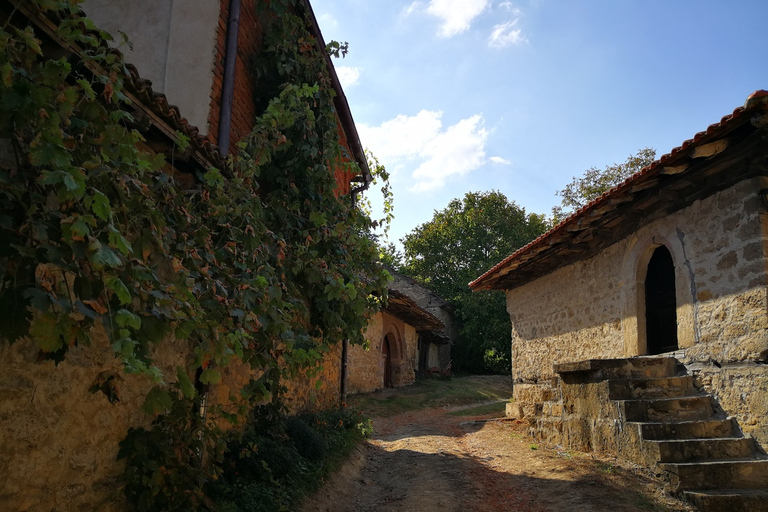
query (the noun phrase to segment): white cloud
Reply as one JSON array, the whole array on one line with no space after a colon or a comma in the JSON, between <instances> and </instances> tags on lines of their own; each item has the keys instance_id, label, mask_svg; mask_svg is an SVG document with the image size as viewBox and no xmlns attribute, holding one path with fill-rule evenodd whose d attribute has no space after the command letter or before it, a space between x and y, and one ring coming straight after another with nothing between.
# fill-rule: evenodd
<instances>
[{"instance_id":1,"label":"white cloud","mask_svg":"<svg viewBox=\"0 0 768 512\"><path fill-rule=\"evenodd\" d=\"M483 12L489 6L489 0L430 0L425 9L422 2L418 1L412 3L406 10L406 15L422 10L439 19L442 23L437 34L442 37L451 37L467 30L470 26L473 20Z\"/></svg>"},{"instance_id":2,"label":"white cloud","mask_svg":"<svg viewBox=\"0 0 768 512\"><path fill-rule=\"evenodd\" d=\"M362 69L358 67L344 66L336 66L335 69L340 82L343 88L348 88L356 85L359 83L359 79Z\"/></svg>"},{"instance_id":3,"label":"white cloud","mask_svg":"<svg viewBox=\"0 0 768 512\"><path fill-rule=\"evenodd\" d=\"M495 164L502 165L511 165L512 163L511 161L498 156L494 156L489 158L489 161Z\"/></svg>"},{"instance_id":4,"label":"white cloud","mask_svg":"<svg viewBox=\"0 0 768 512\"><path fill-rule=\"evenodd\" d=\"M328 32L336 30L338 27L338 21L330 14L325 13L320 15L318 19L318 24L323 32L327 33Z\"/></svg>"},{"instance_id":5,"label":"white cloud","mask_svg":"<svg viewBox=\"0 0 768 512\"><path fill-rule=\"evenodd\" d=\"M376 127L372 127L362 124L358 126L362 142L392 171L416 167L411 174L411 191L423 191L441 187L451 177L466 174L478 168L486 163L485 149L488 133L483 126L483 117L479 114L474 115L444 129L441 119L443 112L422 110L415 116L400 115Z\"/></svg>"},{"instance_id":6,"label":"white cloud","mask_svg":"<svg viewBox=\"0 0 768 512\"><path fill-rule=\"evenodd\" d=\"M518 18L504 23L498 24L494 26L488 41L489 46L493 48L505 48L505 47L517 44L525 43L527 40L523 35L521 29L517 28Z\"/></svg>"},{"instance_id":7,"label":"white cloud","mask_svg":"<svg viewBox=\"0 0 768 512\"><path fill-rule=\"evenodd\" d=\"M499 3L500 7L506 10L514 15L520 15L522 11L518 8L513 5L512 2L506 1Z\"/></svg>"}]
</instances>

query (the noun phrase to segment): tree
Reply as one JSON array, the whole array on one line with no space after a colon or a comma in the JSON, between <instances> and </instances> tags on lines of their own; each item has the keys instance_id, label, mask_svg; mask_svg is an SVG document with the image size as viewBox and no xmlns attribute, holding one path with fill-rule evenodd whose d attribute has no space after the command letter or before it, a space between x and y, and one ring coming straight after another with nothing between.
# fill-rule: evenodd
<instances>
[{"instance_id":1,"label":"tree","mask_svg":"<svg viewBox=\"0 0 768 512\"><path fill-rule=\"evenodd\" d=\"M650 164L655 160L656 150L647 147L639 150L635 155L630 155L625 162L608 166L603 169L592 167L584 172L581 178L574 177L571 183L555 194L562 197L561 205L553 208L553 218L556 223L563 219L620 183Z\"/></svg>"},{"instance_id":2,"label":"tree","mask_svg":"<svg viewBox=\"0 0 768 512\"><path fill-rule=\"evenodd\" d=\"M461 199L453 199L444 210L435 212L432 220L417 227L403 238L404 254L402 272L420 281L452 304L462 325L459 335L460 341L454 352L454 365L458 368L476 372L508 372L510 367L510 329L503 293L496 291L471 292L467 285L493 265L542 233L548 226L543 215L526 214L525 210L509 200L499 191L485 192L469 192Z\"/></svg>"}]
</instances>

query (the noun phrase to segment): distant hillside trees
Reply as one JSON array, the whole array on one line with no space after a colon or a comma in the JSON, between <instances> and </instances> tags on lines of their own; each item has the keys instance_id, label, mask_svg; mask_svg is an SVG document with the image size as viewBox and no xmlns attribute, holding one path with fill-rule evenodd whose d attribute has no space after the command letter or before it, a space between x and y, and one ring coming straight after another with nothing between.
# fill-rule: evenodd
<instances>
[{"instance_id":1,"label":"distant hillside trees","mask_svg":"<svg viewBox=\"0 0 768 512\"><path fill-rule=\"evenodd\" d=\"M453 349L454 368L477 373L509 373L511 360L509 318L506 312L504 293L496 291L471 292L467 285L495 264L545 231L548 225L543 215L529 214L499 191L485 192L469 192L461 199L453 199L444 210L435 211L432 220L417 227L402 239L404 250L401 265L393 247L384 248L389 260L403 273L423 283L451 303L461 324L460 341Z\"/></svg>"},{"instance_id":2,"label":"distant hillside trees","mask_svg":"<svg viewBox=\"0 0 768 512\"><path fill-rule=\"evenodd\" d=\"M557 223L620 183L650 164L655 160L656 150L646 147L631 155L622 163L613 164L601 169L594 167L586 170L581 178L574 177L566 187L556 193L561 198L561 205L554 207L552 212L554 223Z\"/></svg>"}]
</instances>

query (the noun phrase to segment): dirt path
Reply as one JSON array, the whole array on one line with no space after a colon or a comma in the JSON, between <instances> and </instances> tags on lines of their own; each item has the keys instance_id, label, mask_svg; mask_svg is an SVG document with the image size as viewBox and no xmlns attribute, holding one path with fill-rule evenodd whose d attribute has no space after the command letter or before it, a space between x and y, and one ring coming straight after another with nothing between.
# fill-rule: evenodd
<instances>
[{"instance_id":1,"label":"dirt path","mask_svg":"<svg viewBox=\"0 0 768 512\"><path fill-rule=\"evenodd\" d=\"M374 420L375 432L373 438L359 449L345 466L326 483L319 493L305 502L302 512L444 512L463 511L494 512L498 511L553 512L609 511L616 512L691 510L662 494L656 481L628 466L620 466L614 461L596 459L586 454L563 453L535 445L525 434L525 425L514 421L481 421L482 417L453 416L447 409L433 409L413 411Z\"/></svg>"}]
</instances>

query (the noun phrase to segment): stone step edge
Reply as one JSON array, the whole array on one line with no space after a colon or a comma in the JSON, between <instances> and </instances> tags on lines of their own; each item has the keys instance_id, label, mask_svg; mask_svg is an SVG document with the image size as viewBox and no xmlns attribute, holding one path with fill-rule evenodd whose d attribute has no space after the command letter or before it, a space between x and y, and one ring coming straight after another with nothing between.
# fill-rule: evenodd
<instances>
[{"instance_id":1,"label":"stone step edge","mask_svg":"<svg viewBox=\"0 0 768 512\"><path fill-rule=\"evenodd\" d=\"M684 494L693 495L698 495L711 497L744 496L764 497L768 500L768 487L764 488L747 488L743 489L737 488L729 488L709 490L695 489L680 491Z\"/></svg>"},{"instance_id":2,"label":"stone step edge","mask_svg":"<svg viewBox=\"0 0 768 512\"><path fill-rule=\"evenodd\" d=\"M744 436L741 437L719 437L695 438L673 439L643 439L643 441L651 443L671 443L694 442L726 441L737 441L748 440L752 438Z\"/></svg>"},{"instance_id":3,"label":"stone step edge","mask_svg":"<svg viewBox=\"0 0 768 512\"><path fill-rule=\"evenodd\" d=\"M718 466L739 463L768 463L768 457L764 457L760 458L756 456L755 457L728 459L720 459L714 460L710 459L701 461L689 462L662 462L658 464L663 467L685 467L685 468L697 466Z\"/></svg>"},{"instance_id":4,"label":"stone step edge","mask_svg":"<svg viewBox=\"0 0 768 512\"><path fill-rule=\"evenodd\" d=\"M706 393L702 393L700 394L688 395L676 397L648 397L644 398L622 399L611 399L612 401L617 402L669 402L690 399L707 398L711 398L711 395Z\"/></svg>"}]
</instances>

